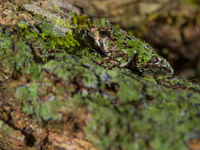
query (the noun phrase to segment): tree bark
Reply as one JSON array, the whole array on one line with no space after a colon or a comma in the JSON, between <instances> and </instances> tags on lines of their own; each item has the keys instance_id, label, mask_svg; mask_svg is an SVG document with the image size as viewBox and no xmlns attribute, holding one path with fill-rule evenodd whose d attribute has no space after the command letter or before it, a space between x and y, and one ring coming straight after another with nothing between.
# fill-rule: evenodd
<instances>
[{"instance_id":1,"label":"tree bark","mask_svg":"<svg viewBox=\"0 0 200 150\"><path fill-rule=\"evenodd\" d=\"M80 27L74 27L74 23L70 22L70 15L62 13L53 3L43 0L27 1L12 0L0 2L0 104L0 149L9 150L94 150L100 149L105 150L152 149L190 149L194 150L198 149L199 136L198 132L200 123L199 112L200 87L188 81L175 77L151 75L142 76L133 72L129 69L115 68L109 69L96 62L103 59L95 48L91 41L87 43L87 37L80 39L81 31Z\"/></svg>"}]
</instances>

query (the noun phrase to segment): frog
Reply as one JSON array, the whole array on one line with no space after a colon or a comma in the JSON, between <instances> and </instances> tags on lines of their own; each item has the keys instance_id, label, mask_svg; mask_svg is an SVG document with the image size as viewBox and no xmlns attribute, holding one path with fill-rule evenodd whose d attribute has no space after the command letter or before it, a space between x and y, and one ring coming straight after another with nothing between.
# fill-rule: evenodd
<instances>
[{"instance_id":1,"label":"frog","mask_svg":"<svg viewBox=\"0 0 200 150\"><path fill-rule=\"evenodd\" d=\"M105 57L113 62L114 66L131 69L133 72L137 72L143 75L149 74L154 75L164 75L171 76L174 74L174 70L166 59L159 55L157 53L154 49L154 48L144 41L132 35L131 35L125 31L112 25L110 25L102 26L93 24L89 26L88 31L88 35L94 39L94 41L98 47Z\"/></svg>"}]
</instances>

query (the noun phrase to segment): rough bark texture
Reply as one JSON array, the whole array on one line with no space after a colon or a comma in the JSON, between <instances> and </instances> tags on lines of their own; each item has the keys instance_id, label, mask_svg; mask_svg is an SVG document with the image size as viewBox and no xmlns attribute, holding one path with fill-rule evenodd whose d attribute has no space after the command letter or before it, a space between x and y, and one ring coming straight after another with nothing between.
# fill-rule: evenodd
<instances>
[{"instance_id":1,"label":"rough bark texture","mask_svg":"<svg viewBox=\"0 0 200 150\"><path fill-rule=\"evenodd\" d=\"M64 14L56 7L48 1L9 0L0 2L0 105L0 149L9 150L95 150L99 149L106 150L139 150L143 149L154 150L173 150L171 149L182 150L186 149L198 150L200 138L199 132L200 128L199 110L200 98L200 87L188 81L173 77L151 75L141 76L128 69L121 69L116 67L111 69L97 62L104 60L98 52L92 42L85 37L85 33L81 31L84 16L79 16L78 22L75 14Z\"/></svg>"}]
</instances>

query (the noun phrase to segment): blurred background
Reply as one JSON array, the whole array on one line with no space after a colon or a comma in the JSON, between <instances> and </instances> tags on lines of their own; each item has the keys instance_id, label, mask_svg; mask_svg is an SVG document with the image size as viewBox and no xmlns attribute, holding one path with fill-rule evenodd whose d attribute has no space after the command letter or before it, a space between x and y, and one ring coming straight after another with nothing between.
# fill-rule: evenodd
<instances>
[{"instance_id":1,"label":"blurred background","mask_svg":"<svg viewBox=\"0 0 200 150\"><path fill-rule=\"evenodd\" d=\"M94 18L99 18L104 17L109 19L111 23L116 24L130 33L143 39L151 44L157 51L161 55L167 59L173 67L175 71L175 74L180 76L183 78L189 79L196 83L200 83L200 0L58 0L58 4L63 10L67 11L71 11L72 9L77 13L86 14Z\"/></svg>"}]
</instances>

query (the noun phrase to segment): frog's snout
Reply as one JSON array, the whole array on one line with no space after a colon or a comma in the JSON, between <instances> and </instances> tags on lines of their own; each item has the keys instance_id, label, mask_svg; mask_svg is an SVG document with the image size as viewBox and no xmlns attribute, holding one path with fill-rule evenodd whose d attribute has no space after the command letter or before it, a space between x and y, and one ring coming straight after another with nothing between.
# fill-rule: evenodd
<instances>
[{"instance_id":1,"label":"frog's snout","mask_svg":"<svg viewBox=\"0 0 200 150\"><path fill-rule=\"evenodd\" d=\"M163 58L164 59L160 60L161 64L161 72L165 75L173 75L174 73L174 71L172 67L169 63L170 62L166 62L168 61ZM161 58L160 57L160 59L161 59Z\"/></svg>"},{"instance_id":2,"label":"frog's snout","mask_svg":"<svg viewBox=\"0 0 200 150\"><path fill-rule=\"evenodd\" d=\"M165 59L161 57L157 57L153 56L151 59L151 63L154 64L151 66L155 66L151 69L155 71L154 72L165 75L173 75L174 73L174 71L170 64Z\"/></svg>"}]
</instances>

